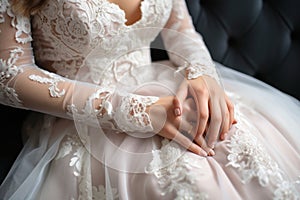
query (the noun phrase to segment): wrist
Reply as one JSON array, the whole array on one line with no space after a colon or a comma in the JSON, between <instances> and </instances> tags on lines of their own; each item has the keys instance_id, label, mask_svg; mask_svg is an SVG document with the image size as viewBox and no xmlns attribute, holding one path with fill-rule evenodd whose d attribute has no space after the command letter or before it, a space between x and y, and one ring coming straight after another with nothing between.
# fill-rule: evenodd
<instances>
[{"instance_id":1,"label":"wrist","mask_svg":"<svg viewBox=\"0 0 300 200\"><path fill-rule=\"evenodd\" d=\"M150 106L159 100L159 97L151 96L145 96L133 94L129 94L129 95L122 97L120 104L116 109L115 113L114 114L114 119L117 125L122 131L127 132L149 132L153 131L153 129L151 121L149 114L149 110Z\"/></svg>"},{"instance_id":2,"label":"wrist","mask_svg":"<svg viewBox=\"0 0 300 200\"><path fill-rule=\"evenodd\" d=\"M184 69L186 79L189 80L195 79L202 76L208 76L215 79L219 84L220 82L219 77L217 73L216 69L214 65L212 66L205 65L198 63L193 63L185 62L183 66L179 67L179 71L180 70Z\"/></svg>"}]
</instances>

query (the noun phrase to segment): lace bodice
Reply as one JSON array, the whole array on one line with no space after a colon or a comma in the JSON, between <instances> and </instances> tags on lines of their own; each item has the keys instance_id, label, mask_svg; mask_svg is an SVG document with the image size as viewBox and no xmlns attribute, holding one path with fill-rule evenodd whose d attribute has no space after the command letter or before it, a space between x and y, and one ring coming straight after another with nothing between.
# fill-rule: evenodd
<instances>
[{"instance_id":1,"label":"lace bodice","mask_svg":"<svg viewBox=\"0 0 300 200\"><path fill-rule=\"evenodd\" d=\"M167 21L171 8L170 6L172 2L170 0L160 1L151 0L149 1L142 1L140 7L142 14L141 19L131 25L126 25L126 20L124 11L117 5L106 0L91 1L59 1L47 5L45 9L38 13L34 16L32 25L34 38L36 38L33 44L36 51L36 60L40 63L52 62L51 66L59 74L73 79L80 67L87 66L90 71L108 70L109 66L121 57L127 56L126 60L133 62L139 57L142 58L137 62L150 62L148 48L145 54L128 57L128 54L134 51L139 51L144 47L149 47L149 45ZM91 80L99 85L100 80L94 76ZM148 27L159 27L149 32L150 29L142 30Z\"/></svg>"},{"instance_id":2,"label":"lace bodice","mask_svg":"<svg viewBox=\"0 0 300 200\"><path fill-rule=\"evenodd\" d=\"M145 99L128 96L129 100L113 101L112 97L115 91L115 87L123 76L130 74L137 82L136 76L133 72L135 68L145 66L151 62L150 51L150 44L160 32L171 59L177 66L189 70L189 79L205 74L211 75L217 79L214 65L200 35L193 28L184 0L143 0L140 5L141 18L131 25L126 25L126 18L125 13L118 5L105 0L53 0L40 10L29 18L15 15L12 11L9 0L2 0L0 4L0 66L1 72L0 83L1 91L0 95L1 103L11 106L34 110L70 119L75 113L83 119L90 119L94 116L101 119L111 118L119 103L130 102L134 99ZM156 97L148 97L151 99L151 103L155 102ZM137 116L145 116L144 113L137 113ZM146 106L150 104L142 103L138 105ZM183 35L189 39L182 40ZM138 111L144 112L145 108Z\"/></svg>"}]
</instances>

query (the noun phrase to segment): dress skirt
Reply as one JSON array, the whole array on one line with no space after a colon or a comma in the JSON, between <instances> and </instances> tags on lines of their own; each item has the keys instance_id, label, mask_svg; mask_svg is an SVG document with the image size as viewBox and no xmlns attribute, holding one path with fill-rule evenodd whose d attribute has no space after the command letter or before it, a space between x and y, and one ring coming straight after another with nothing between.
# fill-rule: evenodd
<instances>
[{"instance_id":1,"label":"dress skirt","mask_svg":"<svg viewBox=\"0 0 300 200\"><path fill-rule=\"evenodd\" d=\"M0 188L0 197L4 200L36 199L47 200L69 200L78 199L82 200L105 199L151 200L156 199L208 199L216 200L257 199L300 199L300 104L298 100L256 79L216 63L216 67L221 79L222 85L235 106L235 115L238 123L232 126L225 140L217 142L215 146L215 156L209 157L202 157L186 150L173 141L154 134L142 133L127 134L118 132L106 126L91 126L74 120L64 119L48 115L37 113L30 115L24 125L24 147ZM153 67L145 68L139 72L139 79L144 82L138 88L118 87L133 90L140 94L161 96L175 93L180 79L175 69L167 62L156 62ZM124 83L132 83L125 79Z\"/></svg>"}]
</instances>

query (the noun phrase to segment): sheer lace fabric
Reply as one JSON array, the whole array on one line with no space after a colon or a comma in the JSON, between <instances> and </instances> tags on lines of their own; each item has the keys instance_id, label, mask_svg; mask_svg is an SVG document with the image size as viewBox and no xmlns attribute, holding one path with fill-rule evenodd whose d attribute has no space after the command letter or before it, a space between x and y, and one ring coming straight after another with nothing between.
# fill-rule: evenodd
<instances>
[{"instance_id":1,"label":"sheer lace fabric","mask_svg":"<svg viewBox=\"0 0 300 200\"><path fill-rule=\"evenodd\" d=\"M295 131L300 129L297 116L300 116L299 102L293 100L277 91L249 78L221 67L219 71L230 76L219 77L216 68L200 35L194 30L183 0L142 0L141 5L141 19L131 25L127 25L124 11L116 4L111 3L107 0L53 0L31 18L31 22L28 18L14 15L7 0L0 2L0 84L1 88L0 99L4 105L37 111L46 115L32 115L25 124L25 130L29 136L24 148L0 189L0 195L7 199L159 199L257 199L261 198L276 199L299 199L299 188L297 178L300 174L299 137ZM238 124L231 129L226 140L217 144L215 158L203 158L186 151L171 141L156 136L144 138L130 136L122 131L136 132L135 136L152 130L151 123L145 111L146 106L156 102L159 96L175 92L179 81L176 70L187 70L187 78L191 79L203 75L208 75L225 84L226 91L231 93L237 107ZM149 45L160 32L171 59L167 67L162 68L151 62ZM257 99L248 94L262 93L265 98ZM266 100L273 101L273 106L268 107ZM144 87L145 80L151 80L151 84ZM281 114L274 117L273 112ZM288 124L283 121L288 118Z\"/></svg>"},{"instance_id":2,"label":"sheer lace fabric","mask_svg":"<svg viewBox=\"0 0 300 200\"><path fill-rule=\"evenodd\" d=\"M3 35L10 35L15 32L15 40L2 47L8 47L16 45L20 46L11 50L8 59L1 58L2 75L1 82L3 90L1 99L9 105L45 112L70 119L75 110L83 112L88 124L94 123L86 119L94 118L103 109L110 107L108 102L98 103L106 93L114 93L111 84L115 84L127 70L147 62L151 59L131 60L138 57L140 52L145 54L141 48L149 43L156 36L157 30L151 38L145 37L135 43L129 42L133 36L129 26L126 26L124 12L116 5L107 1L67 2L60 2L48 4L45 9L35 15L32 21L33 33L35 38L34 47L36 52L35 60L47 69L54 70L56 74L38 68L35 64L30 46L32 39L29 18L15 16L12 12L8 1L4 1L1 6L2 13L1 18L3 23L11 21L12 28L5 32L1 31ZM16 88L22 90L16 83L22 83L21 87L29 87L33 89L31 94L27 93L17 92ZM141 8L143 10L154 7L150 2L143 2ZM74 88L84 91L74 100ZM81 71L88 70L84 77L78 77ZM144 16L140 21L133 25L137 27L145 18ZM90 85L78 79L83 79L95 85ZM21 73L30 69L31 73ZM103 91L109 84L110 89ZM28 99L32 94L35 99ZM92 109L99 109L93 113ZM97 92L99 88L103 93ZM22 66L23 61L27 66ZM140 115L146 116L145 112ZM124 37L129 39L123 41ZM127 52L137 50L133 53ZM0 49L2 52L7 49ZM32 55L27 56L22 54Z\"/></svg>"},{"instance_id":3,"label":"sheer lace fabric","mask_svg":"<svg viewBox=\"0 0 300 200\"><path fill-rule=\"evenodd\" d=\"M159 9L163 9L170 13L170 1L162 1L157 5L150 1L142 1L141 6L142 18L131 26L126 25L125 13L117 5L105 0L104 1L70 2L59 1L54 4L48 4L45 9L35 15L32 21L33 33L34 38L35 60L45 68L53 70L64 78L35 67L31 73L29 80L18 73L23 72L19 58L22 54L22 59L26 59L25 54L33 55L30 46L31 38L31 25L29 19L25 17L14 16L9 6L9 1L4 1L1 9L3 14L1 18L3 22L11 20L11 25L15 28L9 30L15 33L15 40L3 48L16 44L21 46L10 51L10 56L7 60L1 59L3 68L3 83L11 79L11 86L3 86L5 92L2 99L10 105L9 101L18 106L26 108L24 100L30 96L26 93L24 98L15 90L18 86L14 83L18 82L28 86L35 85L34 91L45 91L38 99L31 99L29 107L31 109L69 118L67 108L74 108L91 113L86 110L88 104L97 109L98 105L92 105L89 100L98 85L106 86L116 83L109 80L113 74L116 78L119 74L126 73L127 67L123 68L123 72L119 72L122 67L118 63L119 57L128 56L128 52L143 48L148 45L157 36L159 29L153 29L146 37L144 31L134 29L146 27L162 27L167 19L161 10L160 14L150 19L146 14L153 14ZM206 69L215 71L205 46L199 37L198 42L203 52L188 48L187 60L194 61L196 57L191 55L203 55L207 63L197 63L201 66L194 65L187 67L189 73L188 78L194 78L204 74L217 75ZM180 10L185 4L175 2L173 8L174 22L170 20L166 27L177 32L185 32L193 29L187 14L187 10ZM87 87L87 93L76 99L76 105L72 101L74 85L84 85L79 87ZM74 82L63 77L79 80L78 72L85 69L89 71L83 77L96 85L91 87L81 82ZM170 51L183 52L186 50L179 49L178 45L166 39L166 46ZM35 62L31 60L25 60L26 65L25 70L30 66L35 66ZM136 41L131 41L136 34L142 36ZM54 101L45 94L49 89L50 97L57 99ZM140 66L143 62L137 60L135 64ZM104 103L100 103L100 111L103 107ZM199 36L194 32L191 36ZM125 61L133 60L128 57ZM189 42L183 46L190 46ZM8 20L4 19L7 14ZM63 89L57 86L62 85ZM111 91L101 91L107 93ZM134 64L130 61L129 65ZM25 48L28 53L24 52ZM8 32L3 34L11 34ZM170 39L175 39L169 36Z\"/></svg>"},{"instance_id":4,"label":"sheer lace fabric","mask_svg":"<svg viewBox=\"0 0 300 200\"><path fill-rule=\"evenodd\" d=\"M174 1L173 10L170 19L166 25L166 29L162 31L163 40L171 60L179 67L179 71L185 69L183 70L187 70L187 78L190 79L196 78L202 75L207 75L212 77L220 83L218 75L215 68L215 65L211 58L207 48L204 43L202 37L196 32L192 23L191 17L188 15L188 11L184 2L185 1Z\"/></svg>"}]
</instances>

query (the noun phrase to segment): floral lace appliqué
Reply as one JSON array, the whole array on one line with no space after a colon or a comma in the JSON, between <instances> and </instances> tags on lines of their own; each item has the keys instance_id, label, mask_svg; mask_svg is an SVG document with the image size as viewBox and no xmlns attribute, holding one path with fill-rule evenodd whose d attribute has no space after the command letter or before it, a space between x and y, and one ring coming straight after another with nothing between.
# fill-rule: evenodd
<instances>
[{"instance_id":1,"label":"floral lace appliqu\u00e9","mask_svg":"<svg viewBox=\"0 0 300 200\"><path fill-rule=\"evenodd\" d=\"M201 164L195 159L193 159L186 154L185 155L186 151L177 144L166 139L162 140L162 145L161 149L153 151L153 159L147 168L146 173L154 174L158 180L158 182L163 191L162 195L166 195L168 193L175 192L177 196L175 199L177 200L188 199L196 199L203 200L208 199L208 195L200 191L198 187L195 183L199 176L199 172L201 168ZM197 174L194 172L197 171Z\"/></svg>"},{"instance_id":2,"label":"floral lace appliqu\u00e9","mask_svg":"<svg viewBox=\"0 0 300 200\"><path fill-rule=\"evenodd\" d=\"M78 200L91 200L95 199L100 200L106 200L108 195L109 199L116 199L118 196L118 192L116 188L111 188L111 194L107 194L104 186L100 185L96 186L92 185L90 177L90 167L88 160L90 155L85 146L86 141L82 138L77 135L72 135L67 135L62 143L58 153L54 160L65 159L67 155L71 155L69 163L69 167L73 168L73 175L77 178L79 183L78 185L79 189ZM71 198L74 199L76 198Z\"/></svg>"},{"instance_id":3,"label":"floral lace appliqu\u00e9","mask_svg":"<svg viewBox=\"0 0 300 200\"><path fill-rule=\"evenodd\" d=\"M299 195L295 187L298 182L296 181L292 182L287 180L285 180L285 176L277 163L272 159L270 155L266 153L267 151L264 147L253 134L258 131L255 127L248 123L247 119L240 111L241 105L235 105L235 115L238 122L236 125L237 129L233 136L230 139L227 145L229 148L229 153L227 157L229 163L225 166L231 166L237 169L240 173L241 179L244 184L249 183L251 180L256 178L261 186L265 187L269 186L274 188L273 194L275 199L290 200L298 199Z\"/></svg>"},{"instance_id":4,"label":"floral lace appliqu\u00e9","mask_svg":"<svg viewBox=\"0 0 300 200\"><path fill-rule=\"evenodd\" d=\"M113 90L112 88L108 88L102 87L102 88L98 90L94 93L90 95L82 109L78 108L76 105L72 104L67 106L67 114L72 117L78 122L82 122L97 127L99 122L99 118L101 118L101 123L108 123L113 126L111 121L110 123L109 120L113 119L112 118L113 107L109 100ZM101 100L101 104L96 108L95 109L94 103L95 99L99 99Z\"/></svg>"},{"instance_id":5,"label":"floral lace appliqu\u00e9","mask_svg":"<svg viewBox=\"0 0 300 200\"><path fill-rule=\"evenodd\" d=\"M141 132L149 132L153 131L153 129L149 115L146 112L146 107L154 103L159 99L158 97L150 96L143 96L131 94L127 96L123 97L120 106L116 108L115 114L114 115L114 119L118 127L123 131L128 132L132 132L136 131Z\"/></svg>"},{"instance_id":6,"label":"floral lace appliqu\u00e9","mask_svg":"<svg viewBox=\"0 0 300 200\"><path fill-rule=\"evenodd\" d=\"M153 34L148 32L145 38L145 32L136 29L147 27L162 27L168 19L171 7L170 0L143 0L140 7L142 14L141 19L128 27L126 24L125 12L116 4L112 3L107 0L97 0L79 1L75 0L61 1L55 0L47 4L38 12L33 16L32 21L33 30L34 34L42 36L36 38L33 44L36 51L35 57L37 61L51 61L51 66L57 73L66 77L72 78L76 78L76 72L83 67L88 67L95 83L99 82L99 76L94 75L94 71L105 70L107 66L102 62L104 58L116 59L116 55L125 55L129 52L134 51L142 46L149 45L159 33L159 28L153 29ZM97 65L89 66L90 59L89 56L93 51L97 52ZM133 35L134 37L125 38L126 35Z\"/></svg>"},{"instance_id":7,"label":"floral lace appliqu\u00e9","mask_svg":"<svg viewBox=\"0 0 300 200\"><path fill-rule=\"evenodd\" d=\"M107 196L105 188L103 185L98 185L100 186L93 186L92 189L93 196L93 200L97 200L114 199L118 199L118 192L116 188L112 188L111 195L110 194L108 198L107 199L106 194Z\"/></svg>"},{"instance_id":8,"label":"floral lace appliqu\u00e9","mask_svg":"<svg viewBox=\"0 0 300 200\"><path fill-rule=\"evenodd\" d=\"M217 73L216 68L208 65L198 64L197 63L193 64L188 64L186 61L185 64L182 66L178 68L178 71L184 70L183 69L188 71L187 75L187 79L192 79L197 78L201 76L205 75L209 76L213 78L219 83L220 83L220 80Z\"/></svg>"},{"instance_id":9,"label":"floral lace appliqu\u00e9","mask_svg":"<svg viewBox=\"0 0 300 200\"><path fill-rule=\"evenodd\" d=\"M24 44L28 42L32 41L31 32L31 28L30 21L28 17L19 16L15 16L10 7L10 5L7 0L2 0L0 3L0 23L2 23L4 22L4 18L3 14L6 10L8 16L9 16L12 18L11 23L12 26L16 28L17 32L16 30L15 38L17 42ZM0 31L1 33L1 29Z\"/></svg>"},{"instance_id":10,"label":"floral lace appliqu\u00e9","mask_svg":"<svg viewBox=\"0 0 300 200\"><path fill-rule=\"evenodd\" d=\"M59 82L64 81L64 79L55 74L47 72L48 71L43 71L43 73L49 77L49 78L36 75L30 75L29 78L30 80L40 82L38 83L48 84L51 86L47 89L49 89L50 95L52 97L61 97L65 94L65 90L63 89L61 92L60 90L57 85L58 85Z\"/></svg>"},{"instance_id":11,"label":"floral lace appliqu\u00e9","mask_svg":"<svg viewBox=\"0 0 300 200\"><path fill-rule=\"evenodd\" d=\"M18 48L15 49L10 51L10 57L6 60L0 59L0 72L1 70L0 79L0 88L2 88L0 94L0 99L8 104L8 105L21 106L22 104L21 100L19 99L17 94L15 90L7 85L6 83L8 80L13 78L23 71L22 69L17 67L15 64L18 59L23 53L22 49Z\"/></svg>"},{"instance_id":12,"label":"floral lace appliqu\u00e9","mask_svg":"<svg viewBox=\"0 0 300 200\"><path fill-rule=\"evenodd\" d=\"M7 0L2 0L0 3L0 23L3 23L5 21L4 18L3 14L7 9L8 5L9 5ZM1 29L0 31L1 33Z\"/></svg>"}]
</instances>

